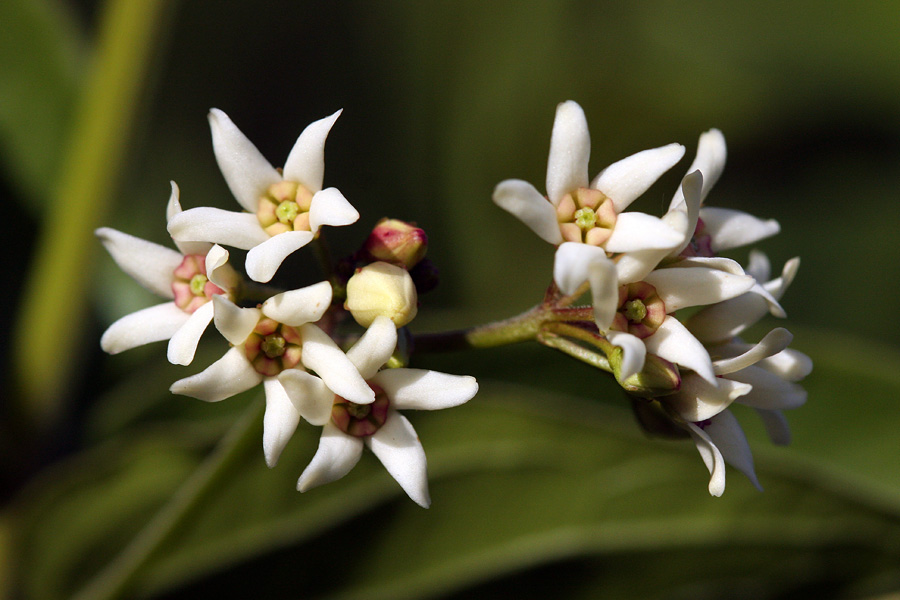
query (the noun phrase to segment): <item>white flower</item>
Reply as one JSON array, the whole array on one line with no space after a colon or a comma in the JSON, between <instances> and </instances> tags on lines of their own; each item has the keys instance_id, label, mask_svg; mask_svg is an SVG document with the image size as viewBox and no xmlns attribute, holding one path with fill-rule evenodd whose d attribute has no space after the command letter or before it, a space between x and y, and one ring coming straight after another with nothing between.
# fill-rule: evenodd
<instances>
[{"instance_id":1,"label":"white flower","mask_svg":"<svg viewBox=\"0 0 900 600\"><path fill-rule=\"evenodd\" d=\"M275 169L222 111L213 108L209 114L215 156L225 179L234 196L247 212L236 213L210 207L189 209L169 222L169 232L177 240L214 242L247 250L246 271L251 279L261 282L270 281L286 256L312 241L322 225L340 226L352 224L360 215L336 188L322 189L324 170L324 146L327 135L341 111L308 125L297 140L284 165L283 174Z\"/></svg>"},{"instance_id":2,"label":"white flower","mask_svg":"<svg viewBox=\"0 0 900 600\"><path fill-rule=\"evenodd\" d=\"M325 385L311 384L308 378L294 371L286 371L278 377L296 403L301 415L312 424L324 426L317 452L298 480L297 488L300 492L342 478L359 462L364 445L369 448L413 501L426 508L430 505L424 450L413 427L397 409L435 410L461 405L473 397L479 388L473 377L451 375L427 370L400 368L379 370L391 357L397 342L396 326L387 317L379 316L346 355L376 394L375 402L360 406L339 392L330 390Z\"/></svg>"},{"instance_id":3,"label":"white flower","mask_svg":"<svg viewBox=\"0 0 900 600\"><path fill-rule=\"evenodd\" d=\"M611 317L615 288L615 269L607 255L655 249L670 249L683 241L683 234L673 229L663 220L641 212L622 212L683 156L684 147L677 143L637 153L606 167L590 184L588 169L590 142L586 119L582 108L571 100L558 105L552 133L546 181L547 197L543 196L534 186L522 180L506 180L497 185L493 195L494 202L520 219L544 240L560 247L555 256L554 279L564 293L572 294L586 281L590 281L599 328L603 329L604 319Z\"/></svg>"},{"instance_id":4,"label":"white flower","mask_svg":"<svg viewBox=\"0 0 900 600\"><path fill-rule=\"evenodd\" d=\"M311 286L282 293L270 298L259 308L241 308L221 296L214 298L216 326L233 347L219 360L200 373L176 382L169 388L172 392L212 402L224 399L263 383L266 396L263 443L267 464L271 467L275 465L283 449L296 429L300 415L299 407L304 400L282 385L282 379L290 374L293 380L304 381L310 386L325 386L360 405L372 403L376 395L362 378L354 365L329 336L313 323L319 320L330 306L332 291L329 282L321 282ZM319 377L309 374L305 369L313 370Z\"/></svg>"},{"instance_id":5,"label":"white flower","mask_svg":"<svg viewBox=\"0 0 900 600\"><path fill-rule=\"evenodd\" d=\"M212 295L221 294L229 295L237 283L237 275L227 263L228 253L223 248L207 243L190 243L175 241L178 251L108 228L99 228L96 233L116 263L147 290L170 300L123 317L110 325L101 338L101 347L111 355L155 341L169 340L167 355L169 361L175 364L187 365L192 361L200 338L213 317ZM181 211L178 187L172 182L172 190L167 209L167 216L170 220Z\"/></svg>"}]
</instances>

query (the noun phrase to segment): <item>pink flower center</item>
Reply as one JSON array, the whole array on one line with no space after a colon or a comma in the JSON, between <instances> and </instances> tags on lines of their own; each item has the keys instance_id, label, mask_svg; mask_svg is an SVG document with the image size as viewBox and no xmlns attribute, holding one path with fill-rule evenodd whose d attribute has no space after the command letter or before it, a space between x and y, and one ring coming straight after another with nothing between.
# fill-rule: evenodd
<instances>
[{"instance_id":1,"label":"pink flower center","mask_svg":"<svg viewBox=\"0 0 900 600\"><path fill-rule=\"evenodd\" d=\"M711 246L711 236L705 233L705 225L702 220L698 218L697 226L693 235L689 243L681 253L682 257L714 257L716 255Z\"/></svg>"},{"instance_id":2,"label":"pink flower center","mask_svg":"<svg viewBox=\"0 0 900 600\"><path fill-rule=\"evenodd\" d=\"M302 338L299 332L293 327L285 325L266 317L262 317L244 344L245 354L257 372L268 377L276 376L283 370L295 367L300 363L302 354Z\"/></svg>"},{"instance_id":3,"label":"pink flower center","mask_svg":"<svg viewBox=\"0 0 900 600\"><path fill-rule=\"evenodd\" d=\"M172 287L175 304L190 315L203 305L210 301L213 295L220 294L225 294L225 291L208 280L205 264L206 257L202 255L186 255L181 263L173 272L173 280Z\"/></svg>"},{"instance_id":4,"label":"pink flower center","mask_svg":"<svg viewBox=\"0 0 900 600\"><path fill-rule=\"evenodd\" d=\"M375 401L370 404L356 404L336 395L332 411L332 420L339 429L350 435L357 437L368 437L375 433L387 420L390 402L384 390L377 386L369 384L375 393Z\"/></svg>"},{"instance_id":5,"label":"pink flower center","mask_svg":"<svg viewBox=\"0 0 900 600\"><path fill-rule=\"evenodd\" d=\"M610 329L629 333L643 339L655 333L666 317L666 310L664 302L659 296L654 286L644 282L636 282L619 287L619 308Z\"/></svg>"},{"instance_id":6,"label":"pink flower center","mask_svg":"<svg viewBox=\"0 0 900 600\"><path fill-rule=\"evenodd\" d=\"M281 181L270 186L264 195L259 198L257 213L258 220L266 232L273 236L282 233L290 231L311 231L309 218L309 214L313 193L299 183L290 181Z\"/></svg>"},{"instance_id":7,"label":"pink flower center","mask_svg":"<svg viewBox=\"0 0 900 600\"><path fill-rule=\"evenodd\" d=\"M556 209L560 230L565 241L586 243L595 246L602 246L610 237L616 222L617 216L613 203L607 196L598 190L586 188L579 188L563 197Z\"/></svg>"}]
</instances>

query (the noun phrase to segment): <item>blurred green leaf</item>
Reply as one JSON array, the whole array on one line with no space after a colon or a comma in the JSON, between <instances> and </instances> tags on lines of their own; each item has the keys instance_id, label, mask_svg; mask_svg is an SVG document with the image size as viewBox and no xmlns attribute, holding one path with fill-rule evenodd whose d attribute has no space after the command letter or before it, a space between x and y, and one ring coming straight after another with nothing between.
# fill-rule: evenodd
<instances>
[{"instance_id":1,"label":"blurred green leaf","mask_svg":"<svg viewBox=\"0 0 900 600\"><path fill-rule=\"evenodd\" d=\"M36 210L41 200L49 196L57 178L49 175L58 170L67 135L77 88L78 76L84 62L84 44L74 19L63 10L63 6L52 0L4 0L0 5L0 22L5 24L0 40L0 89L4 90L0 98L0 150L12 181L22 192L22 198L29 201L29 208Z\"/></svg>"}]
</instances>

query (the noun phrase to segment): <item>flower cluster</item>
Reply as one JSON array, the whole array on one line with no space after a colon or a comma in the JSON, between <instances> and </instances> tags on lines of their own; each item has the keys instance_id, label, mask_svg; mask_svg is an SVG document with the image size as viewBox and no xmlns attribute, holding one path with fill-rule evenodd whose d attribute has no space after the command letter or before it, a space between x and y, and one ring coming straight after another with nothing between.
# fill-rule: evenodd
<instances>
[{"instance_id":1,"label":"flower cluster","mask_svg":"<svg viewBox=\"0 0 900 600\"><path fill-rule=\"evenodd\" d=\"M262 384L266 401L262 446L267 464L273 468L302 419L323 430L318 451L297 482L300 492L345 476L358 461L367 445L409 496L424 508L430 505L424 450L411 424L398 410L434 410L461 405L473 397L479 388L474 378L405 367L403 357L398 355L398 329L415 317L418 301L416 285L408 270L423 260L427 241L423 231L410 225L398 233L396 225L379 223L364 248L369 259L354 262L352 276L336 285L326 281L274 294L257 282L269 282L288 255L317 239L323 226L350 225L360 216L337 188L323 188L325 139L340 112L310 124L299 137L281 170L275 169L222 111L213 109L209 115L215 155L228 186L244 211L230 212L207 206L182 211L174 182L167 212L168 229L177 251L104 227L96 233L119 266L145 287L169 301L124 317L109 326L100 343L110 353L169 338L168 359L175 364L191 364L199 339L211 321L231 346L224 356L199 373L174 382L172 392L215 402ZM228 264L229 254L221 245L247 250L245 268L249 282ZM338 333L349 316L367 330L360 335Z\"/></svg>"},{"instance_id":2,"label":"flower cluster","mask_svg":"<svg viewBox=\"0 0 900 600\"><path fill-rule=\"evenodd\" d=\"M545 197L526 181L505 180L494 189L494 202L517 217L544 240L556 246L553 281L564 296L558 297L541 341L583 359L591 348L597 365L607 367L630 393L665 419L690 434L711 473L710 494L722 495L725 485L724 461L734 465L758 486L746 437L728 407L735 401L756 408L775 443L787 443L790 434L780 410L804 404L807 393L796 383L811 371L811 362L805 355L787 348L792 336L784 329L775 329L756 344L745 343L738 335L767 314L786 316L778 301L795 275L800 259L788 261L780 278L772 279L766 255L754 250L747 268L719 253L759 241L779 232L779 224L738 211L704 206L705 199L722 172L726 156L724 136L716 129L701 135L696 156L662 218L625 209L683 157L684 148L677 143L643 151L607 166L591 181L588 174L590 139L584 111L572 100L559 105L551 135ZM589 288L592 296L592 320L567 308L570 302ZM702 306L686 320L676 317L677 310ZM562 336L579 342L576 346L559 341Z\"/></svg>"},{"instance_id":3,"label":"flower cluster","mask_svg":"<svg viewBox=\"0 0 900 600\"><path fill-rule=\"evenodd\" d=\"M412 426L399 410L434 410L458 406L473 398L479 388L474 378L408 367L412 353L503 344L532 339L612 374L631 399L643 427L692 438L711 474L709 493L723 494L727 461L758 486L748 441L729 407L736 402L756 409L774 443L788 443L790 435L782 410L803 405L807 394L798 384L812 369L811 360L789 347L792 335L776 327L755 344L740 337L766 315L785 316L779 301L796 274L800 260L791 259L774 279L767 256L753 249L745 266L721 254L779 233L779 224L738 211L705 206L705 199L724 168L726 149L723 135L715 129L701 135L696 156L661 218L627 208L683 157L685 148L676 143L640 152L608 166L591 181L588 170L590 139L583 109L571 100L558 106L551 137L545 196L524 180L506 180L497 185L492 199L556 248L552 278L542 303L518 317L464 331L413 337L406 328L419 310L419 297L437 285L437 270L426 257L427 235L416 225L390 218L379 221L356 253L332 264L322 238L323 227L351 225L360 215L337 188L323 188L325 140L341 111L309 125L298 138L282 169L274 168L221 110L209 114L215 156L228 186L243 210L237 213L204 206L183 211L174 182L167 210L168 229L177 251L104 227L96 233L121 269L167 301L124 317L107 328L100 345L111 354L166 338L171 363L190 365L200 338L211 322L231 348L203 371L176 381L170 391L215 403L261 384L265 392L263 446L266 463L273 468L301 421L322 429L318 450L296 483L300 492L342 477L352 469L367 446L415 503L429 506L425 453ZM296 289L276 290L268 285L288 255L310 244L317 245L325 279ZM246 250L245 277L232 267L225 246ZM580 297L590 293L590 306L575 306Z\"/></svg>"}]
</instances>

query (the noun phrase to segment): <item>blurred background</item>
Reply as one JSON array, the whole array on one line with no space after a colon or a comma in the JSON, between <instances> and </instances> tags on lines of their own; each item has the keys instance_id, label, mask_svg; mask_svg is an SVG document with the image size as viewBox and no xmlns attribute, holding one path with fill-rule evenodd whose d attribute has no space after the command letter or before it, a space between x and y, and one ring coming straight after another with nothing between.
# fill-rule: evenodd
<instances>
[{"instance_id":1,"label":"blurred background","mask_svg":"<svg viewBox=\"0 0 900 600\"><path fill-rule=\"evenodd\" d=\"M492 598L677 598L896 597L900 592L900 350L900 242L900 40L900 4L893 2L618 2L529 0L400 2L4 0L0 8L0 179L7 244L3 293L2 494L0 588L11 597L64 598L98 580L117 582L87 597L189 597ZM262 394L253 392L213 405L168 394L171 381L199 371L223 353L222 343L210 334L191 368L167 365L161 343L112 357L101 354L98 337L113 319L158 302L119 270L90 233L102 225L168 245L164 214L171 179L180 185L182 205L237 209L212 156L206 112L220 107L277 167L307 124L343 108L326 146L325 186L337 186L362 214L359 224L327 232L335 255L353 253L376 220L386 215L416 222L430 234L429 257L440 267L441 286L423 299L415 333L463 327L514 315L539 302L550 277L553 250L489 200L497 182L520 177L542 189L556 103L578 100L587 114L592 139L591 174L636 151L677 141L687 146L687 156L634 206L661 215L690 162L700 133L717 126L728 139L728 167L707 202L779 220L783 233L760 244L777 269L793 255L803 259L798 276L783 301L789 322L766 321L757 332L785 324L815 363L806 406L788 415L796 436L790 448L772 448L752 413L738 413L754 447L763 494L733 470L723 498L708 497L706 471L690 442L648 440L633 422L625 397L601 374L536 344L416 358L413 365L476 376L483 387L476 399L457 410L411 416L428 454L434 505L425 512L410 502L370 454L346 479L300 497L293 482L316 448L317 432L299 430L276 470L265 469L258 436L233 457L229 475L208 483L201 507L186 514L174 533L133 564L122 550L199 475L221 437ZM287 263L292 285L317 281L308 257L298 252Z\"/></svg>"}]
</instances>

